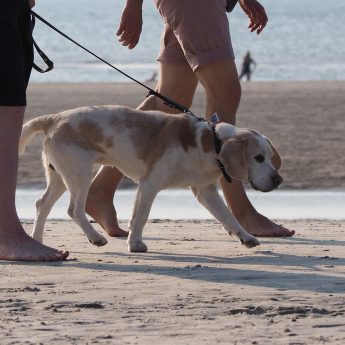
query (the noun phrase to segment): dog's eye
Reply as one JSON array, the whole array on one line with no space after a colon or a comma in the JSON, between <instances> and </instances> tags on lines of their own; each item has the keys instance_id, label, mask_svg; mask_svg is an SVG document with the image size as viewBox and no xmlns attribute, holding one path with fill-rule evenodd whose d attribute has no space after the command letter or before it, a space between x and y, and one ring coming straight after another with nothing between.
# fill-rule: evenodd
<instances>
[{"instance_id":1,"label":"dog's eye","mask_svg":"<svg viewBox=\"0 0 345 345\"><path fill-rule=\"evenodd\" d=\"M265 158L263 155L259 154L260 155L257 155L254 157L256 161L260 163L264 162Z\"/></svg>"}]
</instances>

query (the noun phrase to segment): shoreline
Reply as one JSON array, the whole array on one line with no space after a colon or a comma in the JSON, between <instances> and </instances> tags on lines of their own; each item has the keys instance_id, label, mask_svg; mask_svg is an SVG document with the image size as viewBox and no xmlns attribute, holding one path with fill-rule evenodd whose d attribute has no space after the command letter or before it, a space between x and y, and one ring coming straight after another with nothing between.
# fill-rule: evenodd
<instances>
[{"instance_id":1,"label":"shoreline","mask_svg":"<svg viewBox=\"0 0 345 345\"><path fill-rule=\"evenodd\" d=\"M308 190L296 191L276 191L269 193L262 193L247 189L247 195L256 210L270 219L280 219L285 221L309 219L340 220L344 220L345 191L312 191ZM168 219L172 220L191 219L197 220L214 219L206 209L198 203L190 190L176 189L160 191L155 199L149 215L149 219ZM16 204L18 213L22 219L34 219L36 214L36 201L43 195L43 190L38 191L18 189L16 195ZM116 205L117 215L118 219L127 220L131 218L136 192L136 190L130 189L122 190L117 191L114 198L114 205ZM67 213L69 202L69 193L66 191L55 205L49 215L49 219L70 219ZM224 195L220 189L220 195Z\"/></svg>"},{"instance_id":2,"label":"shoreline","mask_svg":"<svg viewBox=\"0 0 345 345\"><path fill-rule=\"evenodd\" d=\"M300 189L345 189L345 159L343 153L345 149L345 142L342 137L345 132L344 107L345 81L297 81L267 82L256 81L242 84L242 98L237 117L237 125L241 127L248 127L258 130L270 138L280 153L283 159L283 166L280 172L284 179L282 190ZM117 104L136 107L146 95L146 90L136 84L129 83L78 83L74 84L60 83L33 83L28 86L28 105L25 117L25 121L40 115L59 112L68 109L86 105ZM33 186L43 187L45 182L43 169L40 162L41 148L41 139L37 136L29 145L25 154L20 158L18 176L18 189ZM202 88L198 86L191 110L198 114L203 114L205 99ZM123 186L133 186L127 179ZM154 88L154 83L149 85Z\"/></svg>"}]
</instances>

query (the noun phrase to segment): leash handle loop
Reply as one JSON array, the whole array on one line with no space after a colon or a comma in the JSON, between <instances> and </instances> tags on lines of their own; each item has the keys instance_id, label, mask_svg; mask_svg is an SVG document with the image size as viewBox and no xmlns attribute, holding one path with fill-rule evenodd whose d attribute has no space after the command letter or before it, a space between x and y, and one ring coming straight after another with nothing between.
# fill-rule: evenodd
<instances>
[{"instance_id":1,"label":"leash handle loop","mask_svg":"<svg viewBox=\"0 0 345 345\"><path fill-rule=\"evenodd\" d=\"M45 70L44 68L44 70L33 62L33 68L39 72L41 73L45 73L48 72L54 68L54 64L47 56L39 47L36 42L32 36L32 41L35 48L37 52L45 63L46 63L47 67ZM32 31L33 31L35 24L35 17L32 13L31 15Z\"/></svg>"}]
</instances>

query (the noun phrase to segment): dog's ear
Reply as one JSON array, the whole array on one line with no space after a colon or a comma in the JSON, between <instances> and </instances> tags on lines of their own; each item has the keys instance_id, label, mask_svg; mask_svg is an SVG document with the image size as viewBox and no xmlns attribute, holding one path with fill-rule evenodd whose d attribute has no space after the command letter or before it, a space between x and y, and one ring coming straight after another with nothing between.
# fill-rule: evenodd
<instances>
[{"instance_id":1,"label":"dog's ear","mask_svg":"<svg viewBox=\"0 0 345 345\"><path fill-rule=\"evenodd\" d=\"M225 143L223 144L220 152L218 158L222 163L227 173L232 177L236 179L242 180L244 181L248 179L248 172L247 163L245 159L246 140L240 140L232 138L225 141Z\"/></svg>"},{"instance_id":2,"label":"dog's ear","mask_svg":"<svg viewBox=\"0 0 345 345\"><path fill-rule=\"evenodd\" d=\"M266 136L265 138L269 144L273 152L273 157L271 159L272 164L277 171L279 170L282 164L282 162L281 157L279 153L268 138Z\"/></svg>"}]
</instances>

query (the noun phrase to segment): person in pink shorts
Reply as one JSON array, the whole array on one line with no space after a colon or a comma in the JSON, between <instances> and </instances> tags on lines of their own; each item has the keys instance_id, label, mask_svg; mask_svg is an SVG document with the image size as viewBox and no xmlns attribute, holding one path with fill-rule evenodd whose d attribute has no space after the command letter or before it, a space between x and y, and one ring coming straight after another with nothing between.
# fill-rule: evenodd
<instances>
[{"instance_id":1,"label":"person in pink shorts","mask_svg":"<svg viewBox=\"0 0 345 345\"><path fill-rule=\"evenodd\" d=\"M155 4L164 22L164 27L158 59L160 66L160 73L156 90L162 94L187 107L191 106L198 82L204 87L206 95L205 116L208 120L211 114L218 113L221 121L235 124L237 111L241 96L241 88L235 64L226 9L231 1L223 0L154 0ZM111 237L127 236L127 233L118 226L113 200L114 193L122 175L117 169L109 167L102 167L96 176L90 189L86 207L86 212L99 223ZM256 211L247 197L242 182L235 180L229 184L222 177L221 184L225 198L235 217L247 231L256 236L268 237L279 236L292 236L294 232L274 223ZM142 30L142 0L126 0L117 35L122 45L132 49L137 45ZM249 18L249 31L260 34L267 24L268 19L264 8L257 0L239 0L239 5ZM179 112L164 104L154 96L150 96L139 105L138 109L145 110L159 110L172 113Z\"/></svg>"}]
</instances>

